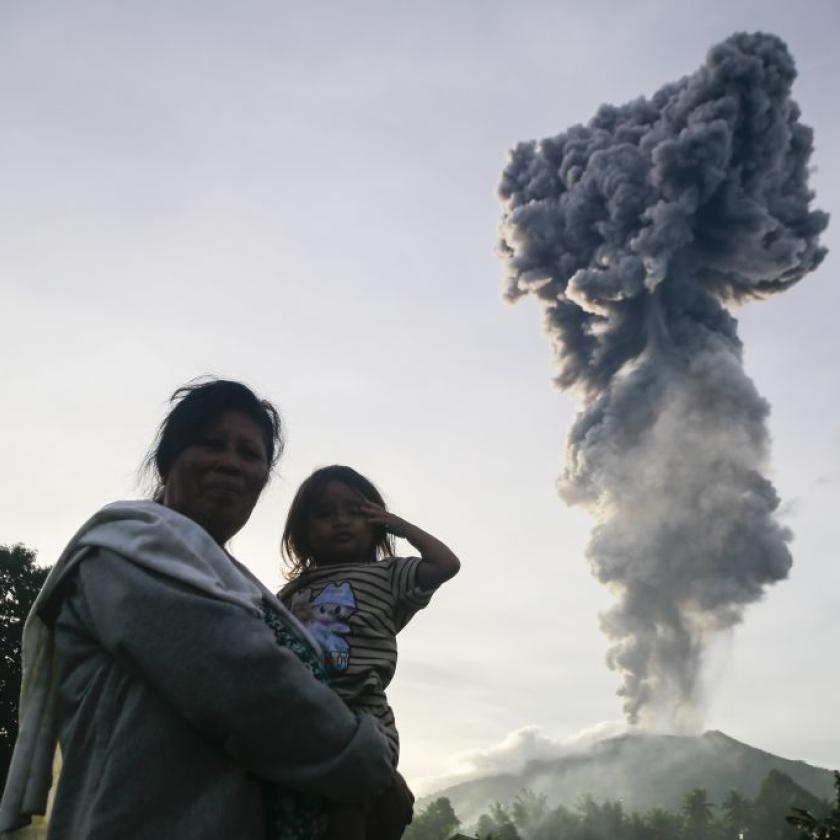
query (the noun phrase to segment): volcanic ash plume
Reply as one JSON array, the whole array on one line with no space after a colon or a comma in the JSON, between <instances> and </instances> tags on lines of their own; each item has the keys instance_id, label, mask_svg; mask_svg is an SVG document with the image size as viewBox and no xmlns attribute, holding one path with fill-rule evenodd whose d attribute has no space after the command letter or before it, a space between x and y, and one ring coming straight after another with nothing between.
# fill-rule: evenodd
<instances>
[{"instance_id":1,"label":"volcanic ash plume","mask_svg":"<svg viewBox=\"0 0 840 840\"><path fill-rule=\"evenodd\" d=\"M563 499L590 508L597 520L587 552L595 575L613 591L618 602L600 620L610 642L608 665L621 673L625 713L632 723L685 726L696 712L704 647L715 634L738 623L746 605L760 598L765 587L788 576L790 532L773 518L779 497L762 471L768 455L767 405L743 370L737 323L726 307L785 290L818 265L826 253L817 242L828 215L809 210L808 165L813 139L789 93L796 69L783 41L767 34L736 34L711 50L704 65L692 75L621 107L603 105L589 124L541 141L519 144L512 152L498 191L504 204L500 246L510 301L531 293L541 301L559 367L557 385L579 390L583 405L568 438L567 465L558 485Z\"/></svg>"}]
</instances>

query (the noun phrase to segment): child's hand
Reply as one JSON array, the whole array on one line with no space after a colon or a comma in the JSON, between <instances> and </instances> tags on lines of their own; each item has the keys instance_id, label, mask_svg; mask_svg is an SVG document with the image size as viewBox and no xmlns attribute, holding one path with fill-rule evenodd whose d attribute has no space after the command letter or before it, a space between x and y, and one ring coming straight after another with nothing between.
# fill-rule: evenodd
<instances>
[{"instance_id":1,"label":"child's hand","mask_svg":"<svg viewBox=\"0 0 840 840\"><path fill-rule=\"evenodd\" d=\"M408 522L399 517L394 514L387 511L379 505L364 498L359 504L359 512L367 518L369 524L378 524L383 525L388 532L399 537L405 537L410 526Z\"/></svg>"},{"instance_id":2,"label":"child's hand","mask_svg":"<svg viewBox=\"0 0 840 840\"><path fill-rule=\"evenodd\" d=\"M387 531L394 535L405 539L420 552L421 562L417 568L417 584L424 590L433 590L455 575L460 567L460 562L453 552L439 540L411 523L387 511L382 507L366 499L360 499L358 511L366 517L369 524L378 524L384 526Z\"/></svg>"}]
</instances>

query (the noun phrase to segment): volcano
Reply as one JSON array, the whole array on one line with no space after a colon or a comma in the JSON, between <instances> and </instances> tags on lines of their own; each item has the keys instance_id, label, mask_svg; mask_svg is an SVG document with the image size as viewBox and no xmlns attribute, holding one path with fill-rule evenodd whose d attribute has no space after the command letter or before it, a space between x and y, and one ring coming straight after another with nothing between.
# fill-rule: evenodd
<instances>
[{"instance_id":1,"label":"volcano","mask_svg":"<svg viewBox=\"0 0 840 840\"><path fill-rule=\"evenodd\" d=\"M833 776L829 770L777 756L738 741L719 731L711 731L699 736L687 736L634 733L605 739L579 752L548 760L532 761L520 773L501 774L482 777L441 789L417 803L418 812L432 799L447 797L463 824L469 825L495 801L507 805L524 789L545 795L550 805L573 806L582 796L591 795L596 801L621 800L626 811L643 811L658 807L677 811L685 794L695 788L704 788L712 802L720 803L732 789L751 799L758 794L763 781L773 771L785 774L799 787L820 799L833 799Z\"/></svg>"}]
</instances>

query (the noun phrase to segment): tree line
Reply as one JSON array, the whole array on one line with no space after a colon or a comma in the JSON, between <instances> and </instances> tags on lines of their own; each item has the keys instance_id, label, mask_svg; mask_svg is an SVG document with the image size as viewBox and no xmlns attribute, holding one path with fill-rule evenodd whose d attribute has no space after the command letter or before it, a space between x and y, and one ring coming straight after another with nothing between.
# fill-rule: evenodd
<instances>
[{"instance_id":1,"label":"tree line","mask_svg":"<svg viewBox=\"0 0 840 840\"><path fill-rule=\"evenodd\" d=\"M20 544L8 546L0 545L0 625L0 791L4 786L18 727L18 704L21 685L21 641L24 622L49 570L35 565L36 552Z\"/></svg>"},{"instance_id":2,"label":"tree line","mask_svg":"<svg viewBox=\"0 0 840 840\"><path fill-rule=\"evenodd\" d=\"M551 807L544 795L525 789L507 806L496 802L468 829L469 837L457 833L462 826L448 798L440 797L428 804L415 818L404 835L404 840L449 840L454 837L470 840L840 840L840 774L835 773L836 798L833 804L816 797L779 771L772 769L764 780L756 797L751 799L732 789L720 803L711 802L706 789L696 788L686 792L678 809L653 808L643 813L627 812L620 801L597 802L592 796L583 796L572 809L563 805Z\"/></svg>"}]
</instances>

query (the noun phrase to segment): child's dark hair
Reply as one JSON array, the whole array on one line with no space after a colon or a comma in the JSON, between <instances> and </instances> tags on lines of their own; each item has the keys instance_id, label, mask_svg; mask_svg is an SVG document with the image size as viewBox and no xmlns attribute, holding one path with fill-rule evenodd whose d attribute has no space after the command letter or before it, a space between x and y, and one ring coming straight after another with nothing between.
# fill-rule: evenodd
<instances>
[{"instance_id":1,"label":"child's dark hair","mask_svg":"<svg viewBox=\"0 0 840 840\"><path fill-rule=\"evenodd\" d=\"M290 506L282 539L282 554L288 570L287 577L291 581L314 566L314 560L308 541L309 518L328 483L332 481L338 481L357 491L367 500L385 508L385 503L381 494L372 482L350 467L342 465L333 465L315 470L300 486ZM394 555L393 539L383 525L373 525L374 542L372 559L376 560Z\"/></svg>"}]
</instances>

